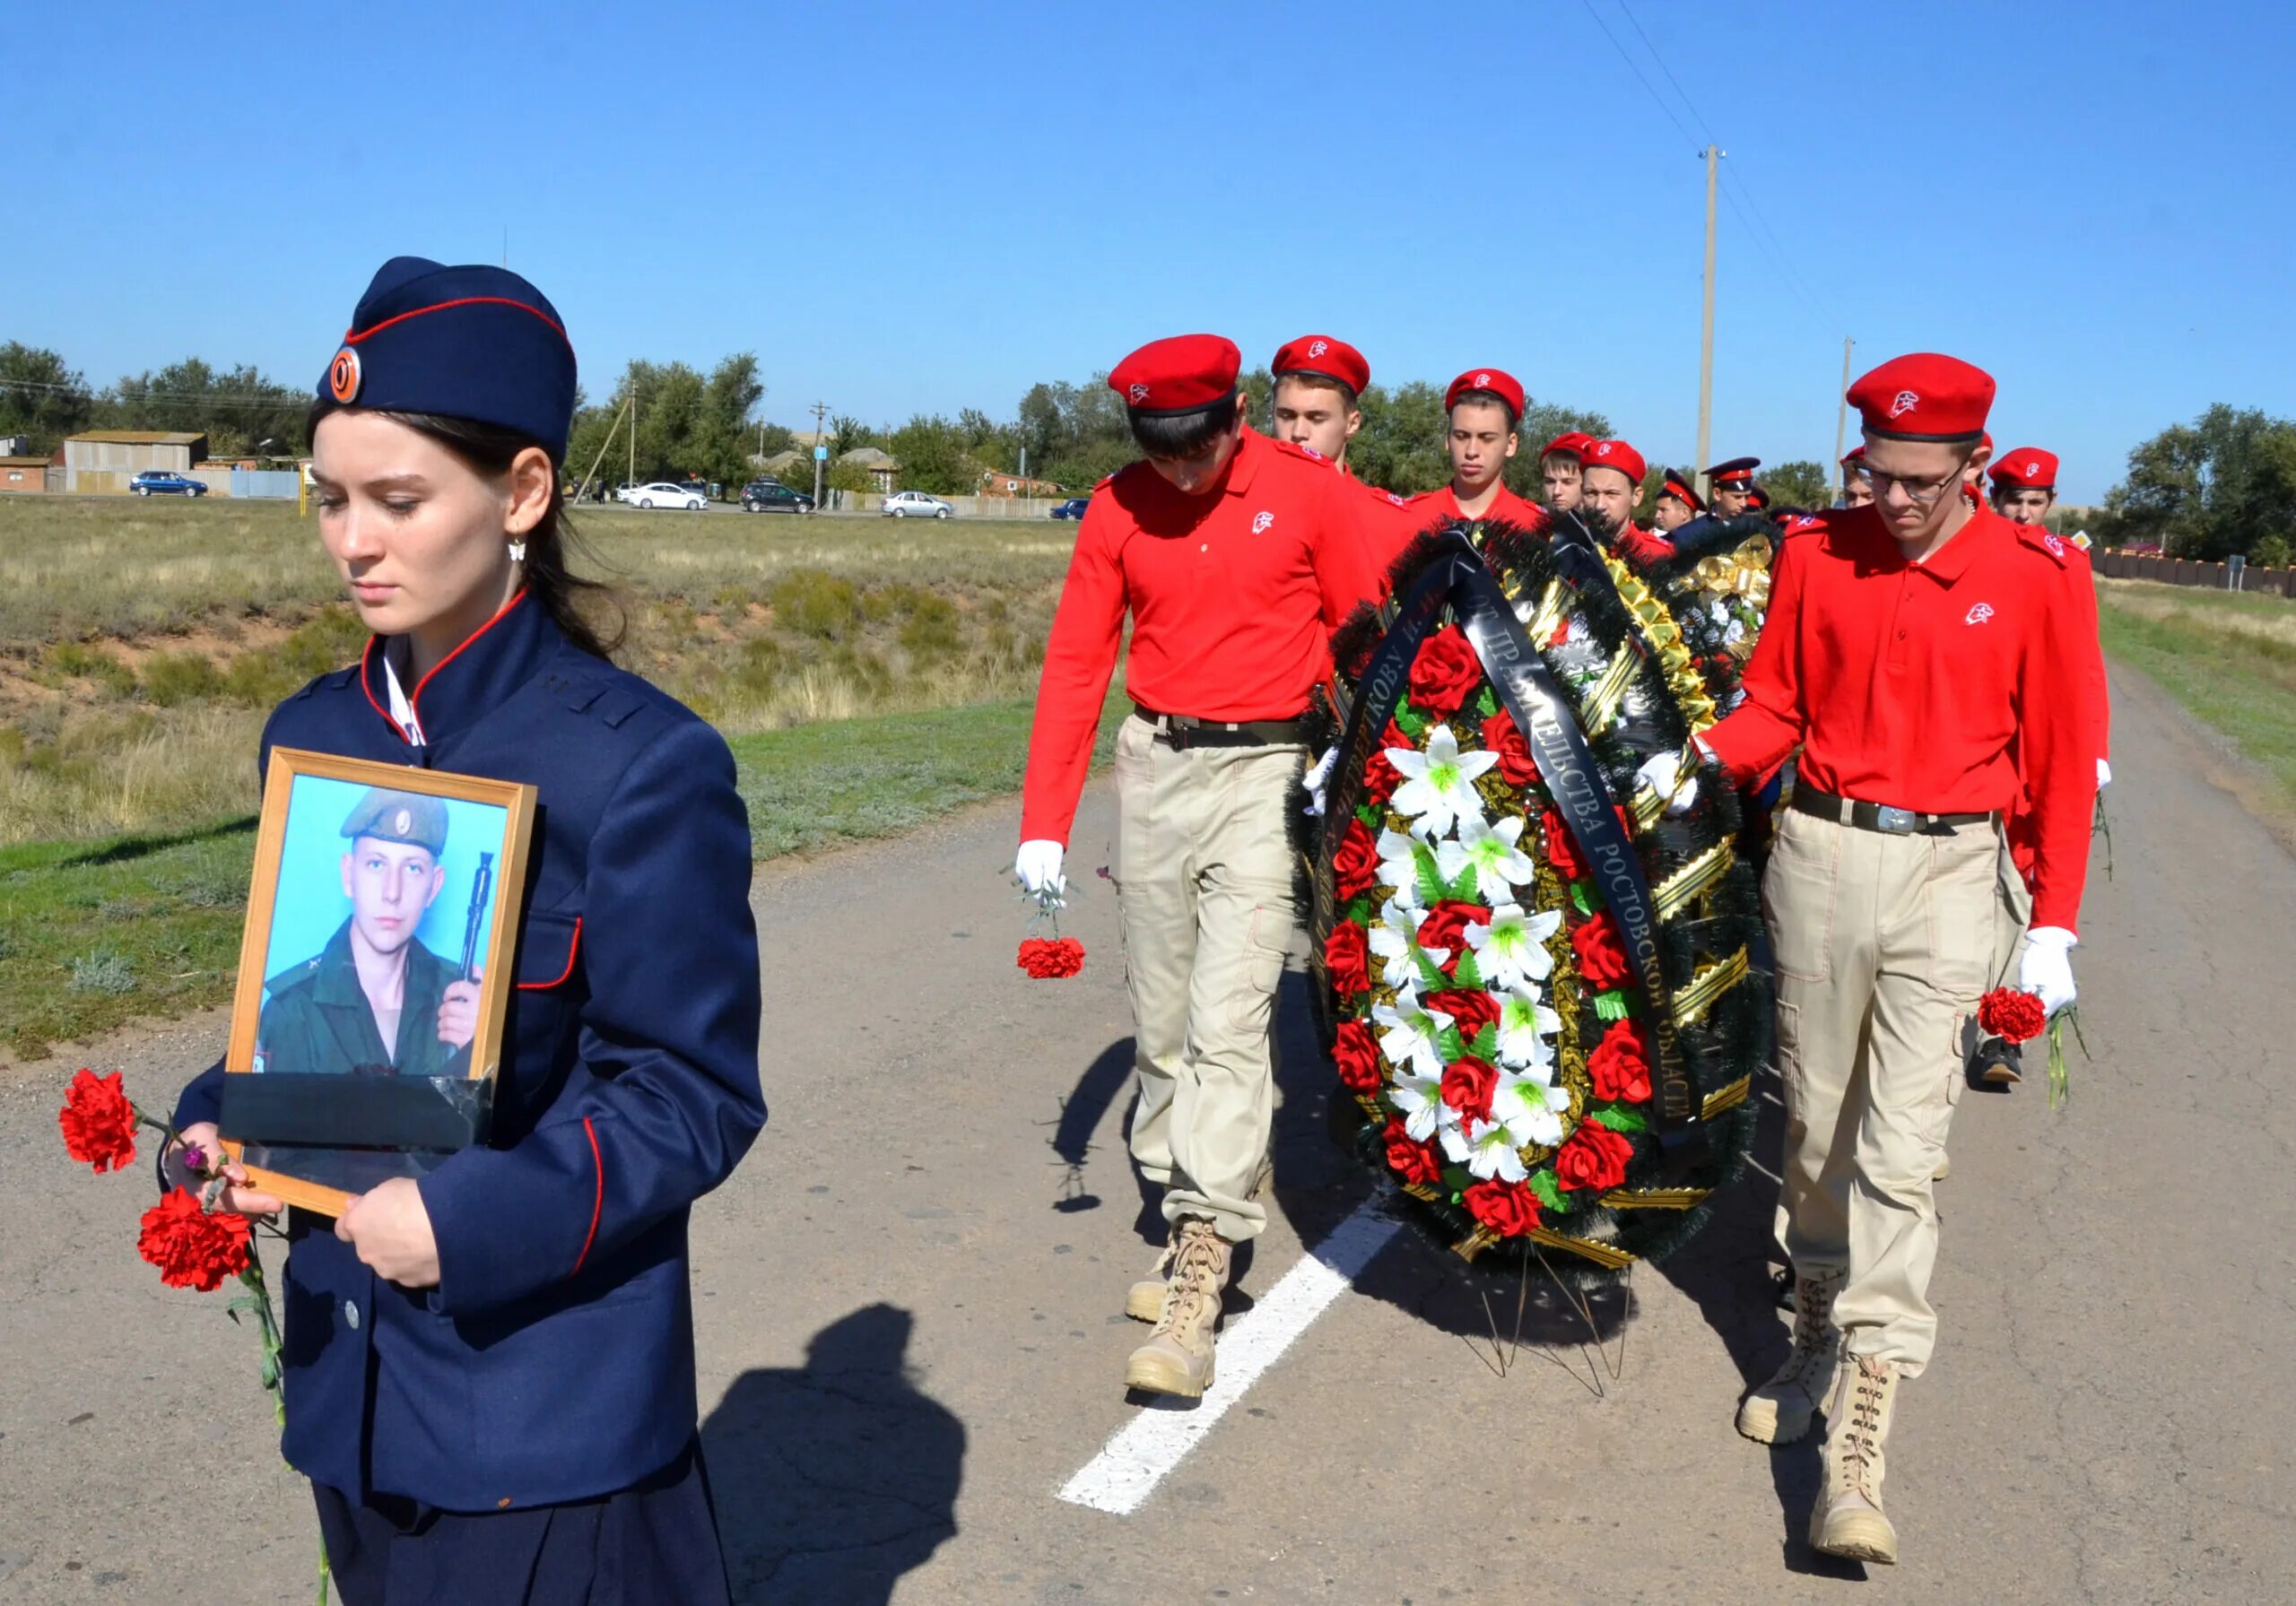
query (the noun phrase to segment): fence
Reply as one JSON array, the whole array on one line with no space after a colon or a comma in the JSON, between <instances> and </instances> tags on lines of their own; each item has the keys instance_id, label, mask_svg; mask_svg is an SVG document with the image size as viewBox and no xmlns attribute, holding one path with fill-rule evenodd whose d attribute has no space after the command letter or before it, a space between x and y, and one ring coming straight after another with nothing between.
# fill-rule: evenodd
<instances>
[{"instance_id":1,"label":"fence","mask_svg":"<svg viewBox=\"0 0 2296 1606\"><path fill-rule=\"evenodd\" d=\"M952 505L955 517L1007 519L1048 519L1050 508L1065 499L1058 497L987 497L970 494L944 496L938 499ZM881 514L887 493L831 490L824 490L822 507L824 512Z\"/></svg>"},{"instance_id":2,"label":"fence","mask_svg":"<svg viewBox=\"0 0 2296 1606\"><path fill-rule=\"evenodd\" d=\"M2247 593L2296 597L2296 567L2275 569L2245 564L2236 577L2227 563L2129 553L2100 547L2091 554L2096 573L2110 577L2144 580L2175 586L2240 590Z\"/></svg>"}]
</instances>

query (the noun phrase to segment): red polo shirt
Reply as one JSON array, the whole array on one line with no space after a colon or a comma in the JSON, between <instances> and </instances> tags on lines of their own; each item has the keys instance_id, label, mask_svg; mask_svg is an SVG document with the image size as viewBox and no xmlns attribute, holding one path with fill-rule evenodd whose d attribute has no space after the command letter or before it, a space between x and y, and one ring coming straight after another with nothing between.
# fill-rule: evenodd
<instances>
[{"instance_id":1,"label":"red polo shirt","mask_svg":"<svg viewBox=\"0 0 2296 1606\"><path fill-rule=\"evenodd\" d=\"M1672 559L1677 552L1673 542L1663 533L1630 523L1618 534L1613 545L1620 555L1636 567L1645 567Z\"/></svg>"},{"instance_id":2,"label":"red polo shirt","mask_svg":"<svg viewBox=\"0 0 2296 1606\"><path fill-rule=\"evenodd\" d=\"M1133 699L1159 712L1223 722L1292 719L1305 711L1311 689L1330 672L1329 635L1378 586L1362 533L1368 493L1323 461L1248 429L1218 490L1198 496L1181 494L1144 461L1120 470L1093 495L1083 517L1047 648L1035 712L1023 794L1022 838L1067 840L1128 611L1134 623L1126 687Z\"/></svg>"},{"instance_id":3,"label":"red polo shirt","mask_svg":"<svg viewBox=\"0 0 2296 1606\"><path fill-rule=\"evenodd\" d=\"M2074 928L2085 874L2095 790L2096 724L2090 704L2099 652L2095 629L2076 592L2090 586L2086 567L2049 548L2045 531L2026 531L1982 508L1923 564L1908 560L1873 507L1825 513L1793 525L1773 567L1771 605L1744 682L1747 700L1704 735L1707 743L1737 780L1762 774L1800 742L1800 780L1833 795L1934 813L2008 811L2029 791L2035 842L2033 925Z\"/></svg>"}]
</instances>

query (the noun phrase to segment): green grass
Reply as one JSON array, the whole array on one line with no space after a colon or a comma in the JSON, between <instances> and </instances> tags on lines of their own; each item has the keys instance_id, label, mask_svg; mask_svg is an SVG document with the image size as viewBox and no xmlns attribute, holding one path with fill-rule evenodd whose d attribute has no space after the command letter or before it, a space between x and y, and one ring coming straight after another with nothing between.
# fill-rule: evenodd
<instances>
[{"instance_id":1,"label":"green grass","mask_svg":"<svg viewBox=\"0 0 2296 1606\"><path fill-rule=\"evenodd\" d=\"M2100 629L2107 653L2152 678L2199 721L2229 739L2241 754L2274 778L2283 808L2296 812L2296 611L2285 602L2165 587L2100 586Z\"/></svg>"},{"instance_id":2,"label":"green grass","mask_svg":"<svg viewBox=\"0 0 2296 1606\"><path fill-rule=\"evenodd\" d=\"M29 1059L144 1017L170 1016L228 1002L233 984L256 821L250 816L193 833L0 846L0 1046ZM969 805L1015 792L1024 769L1031 704L1010 700L782 729L733 740L759 860L901 833ZM1110 697L1095 760L1104 763L1126 704ZM983 898L995 900L999 890L984 866Z\"/></svg>"}]
</instances>

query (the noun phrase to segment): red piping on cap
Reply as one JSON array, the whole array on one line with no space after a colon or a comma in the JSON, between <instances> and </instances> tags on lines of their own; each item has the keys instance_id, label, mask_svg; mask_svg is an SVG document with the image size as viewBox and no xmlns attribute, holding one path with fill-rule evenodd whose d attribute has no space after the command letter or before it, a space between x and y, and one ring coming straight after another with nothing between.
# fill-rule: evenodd
<instances>
[{"instance_id":1,"label":"red piping on cap","mask_svg":"<svg viewBox=\"0 0 2296 1606\"><path fill-rule=\"evenodd\" d=\"M501 297L470 297L457 299L412 309L383 320L362 330L346 331L344 340L346 344L356 345L372 335L405 320L437 311L474 305L501 305L526 311L551 327L563 341L567 340L562 326L543 311L528 303Z\"/></svg>"}]
</instances>

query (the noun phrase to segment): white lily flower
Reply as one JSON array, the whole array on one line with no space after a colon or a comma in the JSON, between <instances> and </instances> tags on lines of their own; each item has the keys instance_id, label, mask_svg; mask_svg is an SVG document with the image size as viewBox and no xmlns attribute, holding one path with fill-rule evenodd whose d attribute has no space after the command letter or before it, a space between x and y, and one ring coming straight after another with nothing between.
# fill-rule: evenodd
<instances>
[{"instance_id":1,"label":"white lily flower","mask_svg":"<svg viewBox=\"0 0 2296 1606\"><path fill-rule=\"evenodd\" d=\"M1386 985L1399 988L1415 985L1422 977L1413 954L1423 953L1431 963L1439 967L1450 956L1448 948L1423 949L1418 945L1416 933L1423 916L1421 911L1391 898L1383 906L1378 922L1368 929L1367 940L1370 951L1382 961L1382 979Z\"/></svg>"},{"instance_id":2,"label":"white lily flower","mask_svg":"<svg viewBox=\"0 0 2296 1606\"><path fill-rule=\"evenodd\" d=\"M1445 1011L1425 1008L1413 985L1400 986L1394 1005L1378 1004L1372 1011L1373 1021L1381 1029L1380 1049L1389 1063L1400 1070L1407 1067L1421 1075L1439 1079L1445 1065L1435 1039L1453 1023L1453 1017Z\"/></svg>"},{"instance_id":3,"label":"white lily flower","mask_svg":"<svg viewBox=\"0 0 2296 1606\"><path fill-rule=\"evenodd\" d=\"M1484 749L1461 752L1456 734L1447 723L1431 726L1426 750L1388 749L1386 755L1405 777L1390 802L1396 813L1413 817L1412 832L1431 843L1448 834L1461 818L1482 819L1481 804L1473 782L1497 763L1498 755Z\"/></svg>"},{"instance_id":4,"label":"white lily flower","mask_svg":"<svg viewBox=\"0 0 2296 1606\"><path fill-rule=\"evenodd\" d=\"M1547 1039L1561 1032L1560 1014L1541 1002L1537 988L1526 981L1501 994L1498 1029L1498 1055L1502 1066L1542 1067L1552 1062L1552 1049Z\"/></svg>"},{"instance_id":5,"label":"white lily flower","mask_svg":"<svg viewBox=\"0 0 2296 1606\"><path fill-rule=\"evenodd\" d=\"M1552 958L1544 943L1560 926L1563 916L1559 909L1532 916L1513 902L1498 903L1488 924L1469 923L1465 931L1465 941L1474 951L1484 984L1495 991L1510 989L1524 982L1544 979L1552 970Z\"/></svg>"},{"instance_id":6,"label":"white lily flower","mask_svg":"<svg viewBox=\"0 0 2296 1606\"><path fill-rule=\"evenodd\" d=\"M1407 1068L1395 1075L1387 1089L1390 1100L1404 1116L1406 1133L1416 1141L1427 1142L1443 1129L1457 1126L1458 1114L1441 1100L1439 1075L1426 1075Z\"/></svg>"},{"instance_id":7,"label":"white lily flower","mask_svg":"<svg viewBox=\"0 0 2296 1606\"><path fill-rule=\"evenodd\" d=\"M1502 1069L1493 1099L1493 1116L1504 1122L1526 1142L1534 1142L1552 1147L1562 1140L1561 1116L1568 1112L1570 1098L1569 1089L1553 1084L1550 1069L1544 1075Z\"/></svg>"},{"instance_id":8,"label":"white lily flower","mask_svg":"<svg viewBox=\"0 0 2296 1606\"><path fill-rule=\"evenodd\" d=\"M1535 874L1535 863L1519 849L1518 843L1527 821L1519 816L1500 820L1495 826L1479 818L1461 820L1456 839L1437 845L1435 852L1439 871L1447 881L1456 879L1470 864L1474 868L1483 901L1492 905L1512 901L1514 888L1530 885Z\"/></svg>"},{"instance_id":9,"label":"white lily flower","mask_svg":"<svg viewBox=\"0 0 2296 1606\"><path fill-rule=\"evenodd\" d=\"M1378 882L1395 889L1398 900L1408 909L1420 910L1422 903L1418 880L1418 864L1413 853L1413 840L1410 836L1383 827L1375 846L1379 861L1377 872Z\"/></svg>"},{"instance_id":10,"label":"white lily flower","mask_svg":"<svg viewBox=\"0 0 2296 1606\"><path fill-rule=\"evenodd\" d=\"M1480 1119L1441 1132L1443 1150L1454 1163L1464 1163L1472 1174L1482 1178L1521 1183L1528 1175L1518 1150L1530 1139L1507 1121Z\"/></svg>"}]
</instances>

